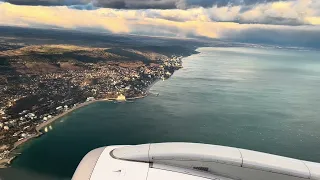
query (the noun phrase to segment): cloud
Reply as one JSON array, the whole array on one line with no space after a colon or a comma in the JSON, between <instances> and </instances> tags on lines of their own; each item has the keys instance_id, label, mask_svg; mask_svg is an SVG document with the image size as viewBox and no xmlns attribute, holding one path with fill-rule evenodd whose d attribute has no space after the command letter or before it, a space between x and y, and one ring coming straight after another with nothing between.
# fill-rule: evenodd
<instances>
[{"instance_id":1,"label":"cloud","mask_svg":"<svg viewBox=\"0 0 320 180\"><path fill-rule=\"evenodd\" d=\"M312 0L294 0L296 1L284 2L276 2L263 4L259 4L247 6L218 7L217 6L207 9L207 13L211 20L216 21L227 21L236 22L244 24L249 24L253 23L258 24L288 25L296 25L313 24L314 19L310 19L310 17L317 16L320 12L320 7L318 1Z\"/></svg>"},{"instance_id":2,"label":"cloud","mask_svg":"<svg viewBox=\"0 0 320 180\"><path fill-rule=\"evenodd\" d=\"M71 9L86 10L95 10L99 8L95 6L91 3L87 3L89 4L81 5L82 4L72 5L71 5L67 7Z\"/></svg>"},{"instance_id":3,"label":"cloud","mask_svg":"<svg viewBox=\"0 0 320 180\"><path fill-rule=\"evenodd\" d=\"M235 22L241 24L260 24L283 25L289 25L293 26L304 25L319 25L320 9L320 5L319 1L311 0L295 0L297 1L283 2L276 2L263 4L259 4L246 6L240 6L222 7L214 6L210 8L194 8L186 10L177 9L173 10L157 10L153 9L149 10L135 10L134 12L143 16L144 17L164 19L172 21L182 22L185 21L196 21L219 22ZM123 10L121 11L116 11L115 14L123 13L123 15L132 13L133 11Z\"/></svg>"},{"instance_id":4,"label":"cloud","mask_svg":"<svg viewBox=\"0 0 320 180\"><path fill-rule=\"evenodd\" d=\"M91 3L97 7L111 8L126 9L162 9L185 9L197 7L202 7L206 8L214 6L220 7L225 6L248 5L259 4L269 2L281 1L279 0L5 0L11 4L22 5L40 5L49 6L72 5L85 5Z\"/></svg>"},{"instance_id":5,"label":"cloud","mask_svg":"<svg viewBox=\"0 0 320 180\"><path fill-rule=\"evenodd\" d=\"M55 6L68 5L72 5L87 4L91 2L91 0L4 0L4 2L6 2L17 5L28 5L39 6L37 5L46 6Z\"/></svg>"},{"instance_id":6,"label":"cloud","mask_svg":"<svg viewBox=\"0 0 320 180\"><path fill-rule=\"evenodd\" d=\"M197 37L201 36L205 37L235 40L243 42L265 42L269 43L274 42L278 43L282 42L291 45L300 43L306 46L316 45L320 35L320 28L319 3L314 0L297 0L288 2L277 2L244 6L239 6L221 7L215 6L208 8L199 7L186 10L180 9L165 10L155 9L145 9L133 10L102 8L90 10L86 9L94 8L93 4L89 4L88 8L81 8L84 6L31 6L15 5L8 3L0 3L0 25L52 28L52 27L70 29L95 29L115 33L129 33L147 35L186 37Z\"/></svg>"},{"instance_id":7,"label":"cloud","mask_svg":"<svg viewBox=\"0 0 320 180\"><path fill-rule=\"evenodd\" d=\"M87 11L81 10L71 9L65 6L53 7L31 6L20 6L14 5L7 3L2 3L0 6L0 24L5 25L29 26L32 27L36 26L39 27L45 26L46 27L50 26L70 29L74 29L80 27L91 27L102 28L114 33L129 33L128 24L124 18L118 17L106 17L98 11Z\"/></svg>"},{"instance_id":8,"label":"cloud","mask_svg":"<svg viewBox=\"0 0 320 180\"><path fill-rule=\"evenodd\" d=\"M111 8L126 9L171 9L177 8L175 4L177 0L97 0L95 1L94 1L96 6L103 7Z\"/></svg>"}]
</instances>

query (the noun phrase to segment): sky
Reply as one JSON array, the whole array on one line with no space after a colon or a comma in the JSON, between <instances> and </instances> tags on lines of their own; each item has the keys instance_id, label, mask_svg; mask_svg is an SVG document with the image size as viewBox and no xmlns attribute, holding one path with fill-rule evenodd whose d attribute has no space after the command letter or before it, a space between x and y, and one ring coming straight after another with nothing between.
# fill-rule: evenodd
<instances>
[{"instance_id":1,"label":"sky","mask_svg":"<svg viewBox=\"0 0 320 180\"><path fill-rule=\"evenodd\" d=\"M285 0L281 1L277 0L4 0L0 1L0 25L7 26L37 27L50 29L51 28L56 28L82 30L92 30L104 32L127 34L134 34L158 36L179 37L183 38L190 37L201 37L259 43L261 42L281 44L292 46L320 47L320 0Z\"/></svg>"}]
</instances>

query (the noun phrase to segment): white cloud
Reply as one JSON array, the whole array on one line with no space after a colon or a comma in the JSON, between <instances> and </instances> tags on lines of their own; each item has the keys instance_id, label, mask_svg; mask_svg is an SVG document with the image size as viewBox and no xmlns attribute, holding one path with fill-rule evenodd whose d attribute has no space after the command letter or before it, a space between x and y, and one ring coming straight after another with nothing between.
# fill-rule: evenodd
<instances>
[{"instance_id":1,"label":"white cloud","mask_svg":"<svg viewBox=\"0 0 320 180\"><path fill-rule=\"evenodd\" d=\"M255 6L236 6L228 7L196 8L185 10L178 9L166 10L146 9L148 10L123 10L106 8L102 8L90 11L84 10L71 9L65 6L46 7L40 6L21 6L4 3L0 3L0 24L4 25L52 27L56 27L72 29L87 28L94 28L103 29L115 33L131 33L173 36L203 36L213 38L224 38L233 33L242 32L251 29L262 29L270 31L284 30L289 31L300 31L307 34L309 30L315 31L319 31L320 20L319 13L320 9L318 9L320 2L313 0L294 0L296 1L281 2L253 5ZM292 25L300 25L298 26L290 26Z\"/></svg>"}]
</instances>

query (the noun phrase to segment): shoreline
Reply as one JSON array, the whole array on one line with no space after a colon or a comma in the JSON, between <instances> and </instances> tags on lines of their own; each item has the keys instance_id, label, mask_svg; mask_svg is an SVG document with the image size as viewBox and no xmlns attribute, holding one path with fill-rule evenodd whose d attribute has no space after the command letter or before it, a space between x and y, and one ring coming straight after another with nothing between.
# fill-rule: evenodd
<instances>
[{"instance_id":1,"label":"shoreline","mask_svg":"<svg viewBox=\"0 0 320 180\"><path fill-rule=\"evenodd\" d=\"M0 159L0 169L10 167L11 162L16 158L22 153L13 154L13 151L27 142L28 142L34 138L37 138L44 134L44 133L40 131L44 128L45 128L57 120L80 108L98 102L109 101L118 102L122 102L122 101L117 101L117 98L107 98L103 99L99 99L90 101L88 101L81 103L76 106L71 108L56 116L55 116L48 120L39 124L36 128L35 127L36 133L22 140L18 141L14 143L14 147L10 150L9 151L9 157L2 159ZM158 82L162 80L160 79L156 79L149 85L148 85L144 93L144 94L133 97L127 98L123 101L124 103L127 100L132 100L141 99L147 97L150 93L150 89ZM174 70L171 75L167 78L165 80L169 79L173 74L176 71L184 67L181 66L180 68ZM183 56L182 59L186 57L188 56Z\"/></svg>"},{"instance_id":2,"label":"shoreline","mask_svg":"<svg viewBox=\"0 0 320 180\"><path fill-rule=\"evenodd\" d=\"M110 98L108 99L99 99L91 101L89 101L82 103L77 106L70 109L56 116L55 116L49 120L40 124L36 127L36 131L39 133L41 133L40 130L51 124L55 121L61 118L78 109L97 102L113 101L117 101L116 98ZM145 97L149 95L149 92L152 86L153 86L161 79L158 79L149 85L146 91L146 95L137 96L135 97L127 98L127 100L131 100L140 99ZM20 141L16 142L17 143ZM28 139L27 137L26 139ZM22 139L21 141L23 141Z\"/></svg>"},{"instance_id":3,"label":"shoreline","mask_svg":"<svg viewBox=\"0 0 320 180\"><path fill-rule=\"evenodd\" d=\"M97 100L89 101L79 104L79 105L67 110L60 114L56 116L55 116L49 120L47 120L47 121L40 124L36 127L36 131L39 133L41 133L40 130L51 124L55 121L61 118L78 109L86 106L96 102L106 101L110 101L107 99L101 99Z\"/></svg>"},{"instance_id":4,"label":"shoreline","mask_svg":"<svg viewBox=\"0 0 320 180\"><path fill-rule=\"evenodd\" d=\"M99 99L82 103L56 116L55 116L49 120L46 121L40 124L36 127L36 134L33 135L22 140L18 141L14 143L14 147L10 150L10 154L19 147L28 142L34 138L37 138L44 134L41 131L42 129L48 126L57 120L63 117L76 110L86 106L97 102L112 101L116 101L116 98L110 98L108 99ZM11 163L14 159L18 157L19 154L15 155L13 155L7 158L3 159L0 160L0 168L5 168L9 167ZM147 97L152 86L156 84L161 79L157 79L147 87L146 91L146 95L142 95L134 97L128 98L127 99L127 100L131 100L140 99Z\"/></svg>"},{"instance_id":5,"label":"shoreline","mask_svg":"<svg viewBox=\"0 0 320 180\"><path fill-rule=\"evenodd\" d=\"M77 106L70 109L56 116L55 116L49 120L40 124L36 127L36 134L33 135L22 140L18 141L14 143L14 147L10 150L10 154L12 154L14 150L33 139L33 138L37 138L44 134L41 130L46 127L53 123L57 120L63 117L76 110L91 104L98 102L108 101L112 101L114 100L106 99L97 99L99 100L95 100L82 103ZM17 158L20 153L0 160L0 169L9 167L12 161L16 158Z\"/></svg>"}]
</instances>

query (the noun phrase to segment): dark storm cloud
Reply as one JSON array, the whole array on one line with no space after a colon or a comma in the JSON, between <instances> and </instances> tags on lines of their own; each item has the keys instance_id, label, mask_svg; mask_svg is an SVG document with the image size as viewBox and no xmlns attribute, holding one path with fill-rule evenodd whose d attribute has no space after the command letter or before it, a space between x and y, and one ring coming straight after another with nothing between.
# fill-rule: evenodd
<instances>
[{"instance_id":1,"label":"dark storm cloud","mask_svg":"<svg viewBox=\"0 0 320 180\"><path fill-rule=\"evenodd\" d=\"M68 5L85 5L91 3L96 7L116 8L121 9L151 9L149 8L156 9L174 9L178 8L181 9L185 9L193 7L206 7L204 8L215 6L215 5L219 7L223 6L244 5L250 5L270 2L281 1L279 0L4 0L12 4L21 5L42 5L47 6ZM284 0L287 1L289 0Z\"/></svg>"},{"instance_id":2,"label":"dark storm cloud","mask_svg":"<svg viewBox=\"0 0 320 180\"><path fill-rule=\"evenodd\" d=\"M19 5L32 5L53 6L69 5L86 4L87 4L91 2L91 0L4 0L4 2L8 2L12 4Z\"/></svg>"},{"instance_id":3,"label":"dark storm cloud","mask_svg":"<svg viewBox=\"0 0 320 180\"><path fill-rule=\"evenodd\" d=\"M72 9L85 10L94 10L99 9L91 3L90 3L83 5L79 4L73 5L68 6L68 8Z\"/></svg>"},{"instance_id":4,"label":"dark storm cloud","mask_svg":"<svg viewBox=\"0 0 320 180\"><path fill-rule=\"evenodd\" d=\"M182 8L198 7L209 7L216 6L221 7L226 6L245 5L251 5L264 3L282 1L280 0L176 0L177 4L176 2L177 5L181 4L183 5L184 3L184 6L179 7ZM281 0L284 1L291 1L289 0Z\"/></svg>"},{"instance_id":5,"label":"dark storm cloud","mask_svg":"<svg viewBox=\"0 0 320 180\"><path fill-rule=\"evenodd\" d=\"M177 0L96 0L95 2L96 6L103 7L113 8L126 9L172 9L176 8L176 1L179 1Z\"/></svg>"}]
</instances>

